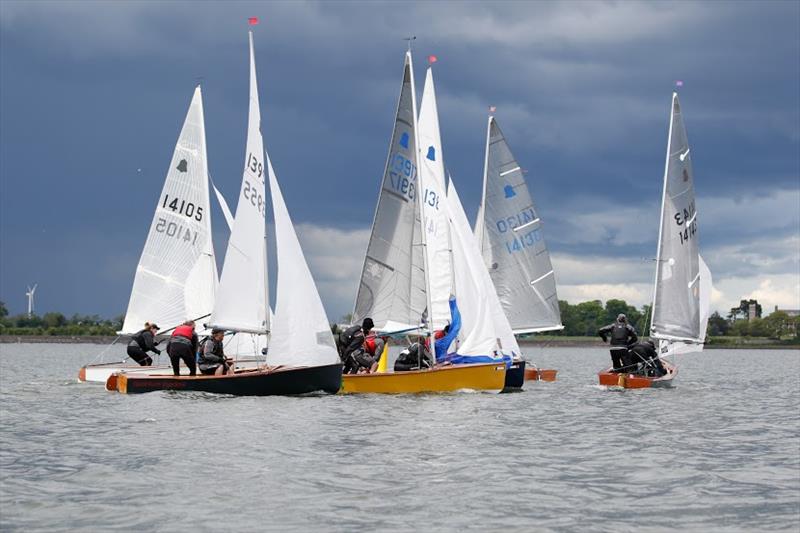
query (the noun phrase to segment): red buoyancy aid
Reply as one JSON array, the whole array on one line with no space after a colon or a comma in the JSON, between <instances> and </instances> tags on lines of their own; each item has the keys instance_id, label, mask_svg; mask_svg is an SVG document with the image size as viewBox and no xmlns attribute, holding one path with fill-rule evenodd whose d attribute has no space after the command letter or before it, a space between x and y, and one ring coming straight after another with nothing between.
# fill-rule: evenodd
<instances>
[{"instance_id":1,"label":"red buoyancy aid","mask_svg":"<svg viewBox=\"0 0 800 533\"><path fill-rule=\"evenodd\" d=\"M365 339L364 343L364 347L366 351L373 355L375 355L376 345L375 346L375 341L376 337L372 335L370 335Z\"/></svg>"},{"instance_id":2,"label":"red buoyancy aid","mask_svg":"<svg viewBox=\"0 0 800 533\"><path fill-rule=\"evenodd\" d=\"M438 340L445 336L445 334L444 330L436 330L434 333L434 341ZM425 337L424 341L424 345L430 350L430 337Z\"/></svg>"},{"instance_id":3,"label":"red buoyancy aid","mask_svg":"<svg viewBox=\"0 0 800 533\"><path fill-rule=\"evenodd\" d=\"M183 325L176 327L171 336L180 336L186 338L190 340L193 338L194 333L194 329L190 326Z\"/></svg>"}]
</instances>

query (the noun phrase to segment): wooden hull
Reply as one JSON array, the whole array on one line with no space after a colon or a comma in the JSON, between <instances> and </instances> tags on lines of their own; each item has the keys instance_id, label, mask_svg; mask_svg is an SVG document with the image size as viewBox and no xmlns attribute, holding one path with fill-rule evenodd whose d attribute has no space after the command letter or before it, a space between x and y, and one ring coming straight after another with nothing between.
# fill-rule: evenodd
<instances>
[{"instance_id":1,"label":"wooden hull","mask_svg":"<svg viewBox=\"0 0 800 533\"><path fill-rule=\"evenodd\" d=\"M101 383L107 384L108 380L113 374L123 372L130 375L173 376L172 366L167 364L148 366L141 366L137 364L122 361L120 362L115 362L85 365L79 369L78 378L80 382ZM259 361L253 358L246 358L236 360L236 368L245 368L253 369L258 365ZM182 373L188 374L188 368L181 362Z\"/></svg>"},{"instance_id":2,"label":"wooden hull","mask_svg":"<svg viewBox=\"0 0 800 533\"><path fill-rule=\"evenodd\" d=\"M238 371L234 374L219 376L214 375L210 376L199 375L195 376L150 376L122 373L116 374L109 378L107 389L114 385L117 391L128 394L142 393L163 390L195 391L244 396L295 395L319 392L334 394L339 391L342 381L342 363L332 365L308 367L280 367L270 370L258 369Z\"/></svg>"},{"instance_id":3,"label":"wooden hull","mask_svg":"<svg viewBox=\"0 0 800 533\"><path fill-rule=\"evenodd\" d=\"M349 375L343 375L341 392L345 394L360 393L385 393L392 394L442 392L450 392L467 389L475 390L500 391L504 388L506 369L504 364L487 363L481 364L450 365L437 368L404 372L395 372Z\"/></svg>"},{"instance_id":4,"label":"wooden hull","mask_svg":"<svg viewBox=\"0 0 800 533\"><path fill-rule=\"evenodd\" d=\"M513 361L510 367L506 371L504 387L503 392L508 392L521 391L524 384L526 371L526 363L523 359L522 361Z\"/></svg>"},{"instance_id":5,"label":"wooden hull","mask_svg":"<svg viewBox=\"0 0 800 533\"><path fill-rule=\"evenodd\" d=\"M556 381L557 370L553 369L529 368L525 368L525 381L544 381L551 382Z\"/></svg>"},{"instance_id":6,"label":"wooden hull","mask_svg":"<svg viewBox=\"0 0 800 533\"><path fill-rule=\"evenodd\" d=\"M631 374L615 373L611 372L612 369L608 369L598 374L599 384L605 386L629 389L669 387L673 386L673 381L677 374L677 367L666 362L662 361L668 372L666 375L658 378L635 375Z\"/></svg>"}]
</instances>

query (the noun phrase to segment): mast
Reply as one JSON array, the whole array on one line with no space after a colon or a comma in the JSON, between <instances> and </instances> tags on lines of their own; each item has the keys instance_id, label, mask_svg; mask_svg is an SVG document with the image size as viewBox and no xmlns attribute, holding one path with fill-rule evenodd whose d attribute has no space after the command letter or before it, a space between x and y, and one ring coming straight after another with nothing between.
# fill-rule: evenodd
<instances>
[{"instance_id":1,"label":"mast","mask_svg":"<svg viewBox=\"0 0 800 533\"><path fill-rule=\"evenodd\" d=\"M486 197L487 186L488 164L489 151L491 132L491 127L493 116L489 114L487 122L487 129L485 151L483 177L481 202L479 210L478 220L476 222L476 229L479 249L483 255L485 236L485 219Z\"/></svg>"},{"instance_id":2,"label":"mast","mask_svg":"<svg viewBox=\"0 0 800 533\"><path fill-rule=\"evenodd\" d=\"M670 118L668 134L668 140L665 159L665 165L663 183L661 209L659 224L659 235L657 245L657 253L652 305L650 312L651 317L650 332L650 336L653 337L653 319L656 306L656 299L659 275L659 269L661 269L661 244L664 227L664 212L666 200L667 184L669 168L669 163L671 151L672 134L674 118L674 103L677 96L677 92L673 91L670 109Z\"/></svg>"},{"instance_id":3,"label":"mast","mask_svg":"<svg viewBox=\"0 0 800 533\"><path fill-rule=\"evenodd\" d=\"M412 108L414 138L417 172L417 183L416 198L417 208L420 215L421 237L421 244L423 252L423 266L425 283L427 307L427 325L429 345L432 352L434 365L436 360L435 351L435 347L433 344L433 311L429 275L429 269L427 253L427 246L425 217L421 193L422 192L421 181L422 174L419 170L419 164L421 156L419 145L418 118L417 114L416 93L414 77L412 57L409 42L409 49L406 53L409 62Z\"/></svg>"},{"instance_id":4,"label":"mast","mask_svg":"<svg viewBox=\"0 0 800 533\"><path fill-rule=\"evenodd\" d=\"M267 226L266 215L262 216L264 228L264 236L262 240L262 257L264 268L264 284L263 282L264 296L265 314L267 318L266 323L266 334L269 336L271 327L271 312L269 300L269 277L267 251ZM251 64L251 73L252 79L255 79L254 39L252 29L248 30ZM266 161L267 174L271 168L271 162L266 150L262 150L261 156ZM258 125L259 135L262 135L262 149L263 147L263 134L261 133L260 114L260 100L256 99L259 103L259 123ZM269 337L267 339L267 347L269 344Z\"/></svg>"}]
</instances>

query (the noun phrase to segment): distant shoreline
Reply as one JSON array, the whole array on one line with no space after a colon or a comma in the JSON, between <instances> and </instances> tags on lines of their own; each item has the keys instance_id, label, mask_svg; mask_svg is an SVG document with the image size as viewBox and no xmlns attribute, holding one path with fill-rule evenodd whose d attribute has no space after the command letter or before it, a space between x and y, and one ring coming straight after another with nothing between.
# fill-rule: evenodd
<instances>
[{"instance_id":1,"label":"distant shoreline","mask_svg":"<svg viewBox=\"0 0 800 533\"><path fill-rule=\"evenodd\" d=\"M119 337L113 336L96 336L86 335L82 336L32 335L0 335L0 344L14 344L19 343L42 344L48 343L57 344L111 344ZM593 337L566 337L548 336L544 337L519 339L519 345L524 346L557 347L591 347L601 349L607 349L608 345ZM773 342L761 341L760 339L731 341L730 339L723 339L722 342L716 341L705 345L705 349L791 349L800 350L800 344L781 344ZM121 339L123 344L127 344L126 340Z\"/></svg>"}]
</instances>

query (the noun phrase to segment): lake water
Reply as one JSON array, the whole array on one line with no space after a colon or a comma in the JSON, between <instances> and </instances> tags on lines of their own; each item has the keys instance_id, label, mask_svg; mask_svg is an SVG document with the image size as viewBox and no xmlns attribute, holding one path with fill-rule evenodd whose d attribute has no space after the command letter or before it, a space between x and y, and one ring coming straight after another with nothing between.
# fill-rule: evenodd
<instances>
[{"instance_id":1,"label":"lake water","mask_svg":"<svg viewBox=\"0 0 800 533\"><path fill-rule=\"evenodd\" d=\"M239 398L193 393L158 392L134 396L105 392L101 386L77 383L77 369L101 352L99 345L0 345L0 531L124 530L149 531L533 531L660 531L671 527L696 531L798 530L800 526L800 351L709 351L679 359L680 370L675 389L614 392L596 386L596 371L609 362L608 352L597 348L531 348L529 356L542 366L560 369L557 383L527 383L523 393L496 395L480 393L407 396L349 396Z\"/></svg>"}]
</instances>

